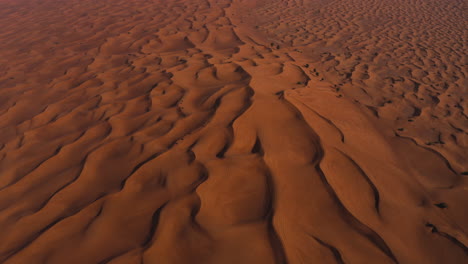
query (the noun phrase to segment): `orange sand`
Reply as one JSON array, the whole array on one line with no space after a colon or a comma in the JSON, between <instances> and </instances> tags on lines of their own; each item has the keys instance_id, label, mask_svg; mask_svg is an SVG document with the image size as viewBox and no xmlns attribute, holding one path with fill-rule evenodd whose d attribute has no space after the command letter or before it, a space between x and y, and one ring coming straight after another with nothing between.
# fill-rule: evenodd
<instances>
[{"instance_id":1,"label":"orange sand","mask_svg":"<svg viewBox=\"0 0 468 264\"><path fill-rule=\"evenodd\" d=\"M0 263L156 264L370 263L431 264L468 262L468 175L468 114L467 23L466 2L462 0L47 0L0 0Z\"/></svg>"}]
</instances>

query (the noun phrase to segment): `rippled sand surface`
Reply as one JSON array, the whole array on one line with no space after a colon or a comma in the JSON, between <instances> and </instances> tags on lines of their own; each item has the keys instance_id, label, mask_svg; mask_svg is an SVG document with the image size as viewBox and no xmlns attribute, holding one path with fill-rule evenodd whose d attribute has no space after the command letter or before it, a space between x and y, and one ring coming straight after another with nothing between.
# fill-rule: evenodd
<instances>
[{"instance_id":1,"label":"rippled sand surface","mask_svg":"<svg viewBox=\"0 0 468 264\"><path fill-rule=\"evenodd\" d=\"M386 263L413 264L466 263L468 259L468 110L467 26L466 1L458 0L149 0L0 0L0 263L140 264L335 263Z\"/></svg>"}]
</instances>

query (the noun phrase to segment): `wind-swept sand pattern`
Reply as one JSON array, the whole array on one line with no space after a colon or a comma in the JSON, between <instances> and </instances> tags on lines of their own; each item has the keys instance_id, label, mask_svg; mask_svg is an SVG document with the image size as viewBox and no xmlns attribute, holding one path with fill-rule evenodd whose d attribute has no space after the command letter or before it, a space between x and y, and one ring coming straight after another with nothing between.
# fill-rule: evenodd
<instances>
[{"instance_id":1,"label":"wind-swept sand pattern","mask_svg":"<svg viewBox=\"0 0 468 264\"><path fill-rule=\"evenodd\" d=\"M467 162L466 45L466 21L462 1L343 0L339 1L155 0L110 1L0 0L0 223L0 263L429 263L465 263L468 259Z\"/></svg>"}]
</instances>

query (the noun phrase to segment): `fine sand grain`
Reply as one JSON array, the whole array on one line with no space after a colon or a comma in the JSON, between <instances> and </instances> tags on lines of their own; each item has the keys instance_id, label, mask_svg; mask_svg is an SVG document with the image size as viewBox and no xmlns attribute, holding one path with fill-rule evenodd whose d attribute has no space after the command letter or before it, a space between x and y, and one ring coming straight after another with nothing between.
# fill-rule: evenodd
<instances>
[{"instance_id":1,"label":"fine sand grain","mask_svg":"<svg viewBox=\"0 0 468 264\"><path fill-rule=\"evenodd\" d=\"M465 0L75 0L0 0L0 264L99 264L235 264L332 263L455 264L468 263L468 96L467 39L468 18Z\"/></svg>"}]
</instances>

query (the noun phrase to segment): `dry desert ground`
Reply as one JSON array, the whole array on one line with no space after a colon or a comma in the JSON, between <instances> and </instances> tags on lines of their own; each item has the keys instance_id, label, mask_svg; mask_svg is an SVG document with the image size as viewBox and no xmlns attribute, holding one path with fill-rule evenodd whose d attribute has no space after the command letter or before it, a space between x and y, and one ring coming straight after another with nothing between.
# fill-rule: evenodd
<instances>
[{"instance_id":1,"label":"dry desert ground","mask_svg":"<svg viewBox=\"0 0 468 264\"><path fill-rule=\"evenodd\" d=\"M381 264L468 264L468 1L457 0L0 0L0 263L9 264Z\"/></svg>"}]
</instances>

